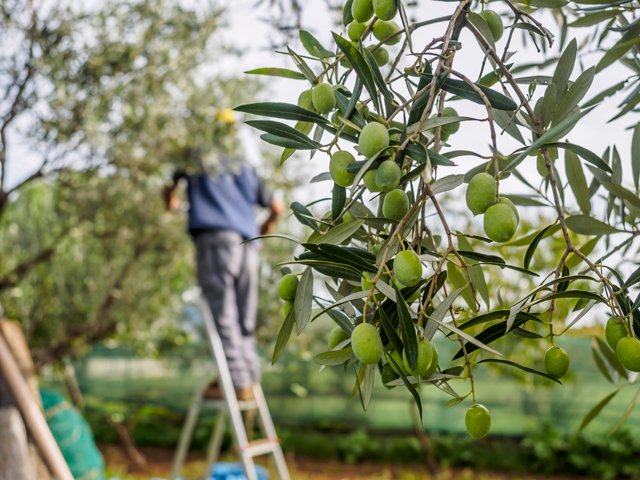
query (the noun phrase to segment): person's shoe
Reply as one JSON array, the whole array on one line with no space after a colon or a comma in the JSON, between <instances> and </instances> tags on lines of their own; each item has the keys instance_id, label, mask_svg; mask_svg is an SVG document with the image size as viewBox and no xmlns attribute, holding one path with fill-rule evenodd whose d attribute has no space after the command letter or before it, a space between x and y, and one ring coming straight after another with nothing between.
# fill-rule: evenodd
<instances>
[{"instance_id":1,"label":"person's shoe","mask_svg":"<svg viewBox=\"0 0 640 480\"><path fill-rule=\"evenodd\" d=\"M236 388L236 395L238 400L241 401L250 401L255 400L255 398L253 390L253 386L248 386L250 387L240 388Z\"/></svg>"},{"instance_id":2,"label":"person's shoe","mask_svg":"<svg viewBox=\"0 0 640 480\"><path fill-rule=\"evenodd\" d=\"M216 379L210 383L206 388L203 394L203 399L208 400L223 400L223 393L220 385Z\"/></svg>"},{"instance_id":3,"label":"person's shoe","mask_svg":"<svg viewBox=\"0 0 640 480\"><path fill-rule=\"evenodd\" d=\"M224 397L221 386L217 380L210 383L206 388L203 394L203 399L208 400L222 400ZM252 401L256 399L253 392L253 386L242 388L236 388L235 390L236 396L238 401Z\"/></svg>"}]
</instances>

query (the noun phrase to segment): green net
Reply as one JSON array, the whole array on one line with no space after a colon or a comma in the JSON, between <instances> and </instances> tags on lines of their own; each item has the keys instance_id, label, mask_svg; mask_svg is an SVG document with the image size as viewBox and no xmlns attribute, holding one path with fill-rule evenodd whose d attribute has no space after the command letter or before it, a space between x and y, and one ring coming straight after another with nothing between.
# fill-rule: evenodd
<instances>
[{"instance_id":1,"label":"green net","mask_svg":"<svg viewBox=\"0 0 640 480\"><path fill-rule=\"evenodd\" d=\"M49 426L75 479L80 480L104 480L104 462L101 455L96 446L93 435L87 423L77 410L66 402L60 394L46 390L40 390L46 419Z\"/></svg>"}]
</instances>

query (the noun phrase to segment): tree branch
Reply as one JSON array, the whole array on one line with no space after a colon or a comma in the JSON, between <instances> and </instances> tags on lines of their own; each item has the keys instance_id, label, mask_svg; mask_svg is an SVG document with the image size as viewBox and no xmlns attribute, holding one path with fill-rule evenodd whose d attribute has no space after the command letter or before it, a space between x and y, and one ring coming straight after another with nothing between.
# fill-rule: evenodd
<instances>
[{"instance_id":1,"label":"tree branch","mask_svg":"<svg viewBox=\"0 0 640 480\"><path fill-rule=\"evenodd\" d=\"M28 58L25 63L26 73L23 79L17 85L17 91L9 110L3 117L0 126L0 192L4 192L4 187L6 176L7 150L7 136L6 138L7 129L11 123L21 111L21 105L26 88L35 73L35 68L33 65L33 41L30 42Z\"/></svg>"}]
</instances>

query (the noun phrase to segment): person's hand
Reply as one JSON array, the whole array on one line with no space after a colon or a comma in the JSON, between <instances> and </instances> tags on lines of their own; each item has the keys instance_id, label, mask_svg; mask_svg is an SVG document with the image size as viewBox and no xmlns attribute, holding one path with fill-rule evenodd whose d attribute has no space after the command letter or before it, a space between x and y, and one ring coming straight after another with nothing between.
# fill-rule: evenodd
<instances>
[{"instance_id":1,"label":"person's hand","mask_svg":"<svg viewBox=\"0 0 640 480\"><path fill-rule=\"evenodd\" d=\"M162 191L162 195L164 202L165 207L165 211L169 212L175 210L177 210L180 206L180 200L177 194L176 188L175 184L165 186Z\"/></svg>"},{"instance_id":2,"label":"person's hand","mask_svg":"<svg viewBox=\"0 0 640 480\"><path fill-rule=\"evenodd\" d=\"M271 221L264 221L260 227L260 235L266 235L270 234L273 230L275 222Z\"/></svg>"},{"instance_id":3,"label":"person's hand","mask_svg":"<svg viewBox=\"0 0 640 480\"><path fill-rule=\"evenodd\" d=\"M284 211L284 205L278 200L274 199L271 203L270 208L270 213L268 217L260 227L260 235L266 235L272 232L275 225L275 221L281 216Z\"/></svg>"}]
</instances>

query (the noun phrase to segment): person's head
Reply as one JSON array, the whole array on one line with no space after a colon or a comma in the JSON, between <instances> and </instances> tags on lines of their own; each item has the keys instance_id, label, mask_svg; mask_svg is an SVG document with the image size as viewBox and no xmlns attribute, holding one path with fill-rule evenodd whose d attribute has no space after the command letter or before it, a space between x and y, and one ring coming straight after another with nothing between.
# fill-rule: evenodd
<instances>
[{"instance_id":1,"label":"person's head","mask_svg":"<svg viewBox=\"0 0 640 480\"><path fill-rule=\"evenodd\" d=\"M213 127L215 137L214 141L218 146L220 153L233 156L235 155L237 147L237 135L238 131L237 124L237 118L235 112L228 107L218 108L214 116L215 124Z\"/></svg>"}]
</instances>

